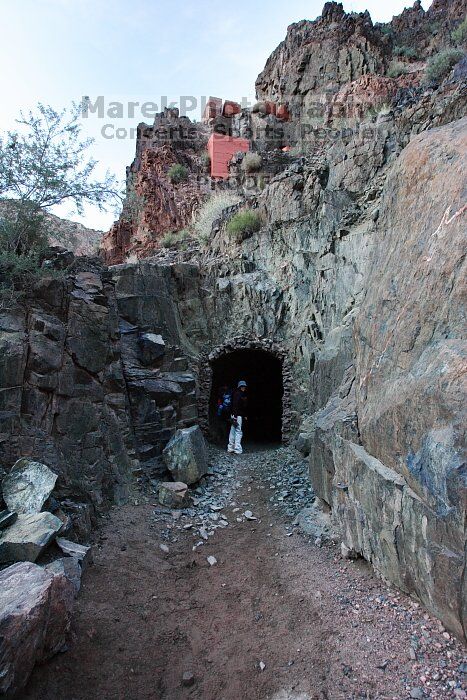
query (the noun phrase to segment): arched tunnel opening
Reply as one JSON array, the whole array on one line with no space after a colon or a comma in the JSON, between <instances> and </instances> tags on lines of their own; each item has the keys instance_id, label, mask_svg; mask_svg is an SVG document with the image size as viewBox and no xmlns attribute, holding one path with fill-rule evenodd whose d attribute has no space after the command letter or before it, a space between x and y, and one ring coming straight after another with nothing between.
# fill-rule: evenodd
<instances>
[{"instance_id":1,"label":"arched tunnel opening","mask_svg":"<svg viewBox=\"0 0 467 700\"><path fill-rule=\"evenodd\" d=\"M243 441L245 446L256 446L282 442L282 404L283 392L282 361L266 350L249 348L236 350L224 354L212 362L212 378L209 411L210 431L214 440L220 444L226 442L230 426L226 418L218 416L218 400L223 392L223 386L233 391L240 380L246 381L248 386L248 417L244 424L244 437Z\"/></svg>"}]
</instances>

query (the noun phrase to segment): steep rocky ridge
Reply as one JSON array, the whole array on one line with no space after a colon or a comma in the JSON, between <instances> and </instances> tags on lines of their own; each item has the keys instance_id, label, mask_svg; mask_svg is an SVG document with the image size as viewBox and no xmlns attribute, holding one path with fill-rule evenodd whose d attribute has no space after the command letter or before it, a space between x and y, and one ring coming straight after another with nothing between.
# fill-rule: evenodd
<instances>
[{"instance_id":1,"label":"steep rocky ridge","mask_svg":"<svg viewBox=\"0 0 467 700\"><path fill-rule=\"evenodd\" d=\"M426 13L417 0L412 8L406 10L387 25L373 24L369 13L344 13L342 3L327 2L320 17L314 21L304 20L289 27L285 39L270 56L256 82L257 96L263 100L276 100L286 104L299 122L299 131L291 124L292 138L309 137L304 125L319 125L328 105L343 86L370 75L387 75L394 60L401 61L400 49L411 48L411 60L404 60L404 70L395 83L402 87L410 81L410 75L414 72L420 81L420 72L427 58L449 42L451 32L458 23L464 19L466 11L465 3L460 0L452 3L445 0L435 1ZM344 100L341 104L345 110L348 106Z\"/></svg>"},{"instance_id":2,"label":"steep rocky ridge","mask_svg":"<svg viewBox=\"0 0 467 700\"><path fill-rule=\"evenodd\" d=\"M103 231L91 229L77 222L61 218L48 212L45 216L45 226L47 230L49 244L53 246L62 246L77 255L96 255L102 239ZM8 200L0 200L0 220L3 213L8 214L11 210L11 206Z\"/></svg>"}]
</instances>

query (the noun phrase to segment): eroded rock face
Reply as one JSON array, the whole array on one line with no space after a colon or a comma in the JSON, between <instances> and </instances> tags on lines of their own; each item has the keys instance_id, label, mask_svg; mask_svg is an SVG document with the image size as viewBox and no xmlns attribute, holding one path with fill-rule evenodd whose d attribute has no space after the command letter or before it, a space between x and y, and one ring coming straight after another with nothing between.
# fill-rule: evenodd
<instances>
[{"instance_id":1,"label":"eroded rock face","mask_svg":"<svg viewBox=\"0 0 467 700\"><path fill-rule=\"evenodd\" d=\"M466 415L463 399L467 386L465 380L467 348L463 310L466 289L465 240L467 213L462 173L467 165L467 119L427 133L413 140L401 156L391 176L391 190L383 195L384 217L381 225L385 242L376 248L366 296L357 324L356 385L360 435L367 451L402 476L419 502L420 518L406 523L402 517L400 537L406 536L413 525L422 541L427 571L414 571L407 585L424 585L420 596L438 613L449 617L452 627L459 622L465 626L465 591L461 587L461 573L465 566L465 447L463 437Z\"/></svg>"},{"instance_id":2,"label":"eroded rock face","mask_svg":"<svg viewBox=\"0 0 467 700\"><path fill-rule=\"evenodd\" d=\"M412 140L393 167L383 193L377 243L374 248L365 297L356 320L355 378L348 392L341 387L315 417L314 441L311 451L311 477L318 495L330 505L346 546L367 558L385 577L418 597L461 637L465 635L466 616L463 572L465 565L465 457L461 426L465 423L465 394L466 344L462 310L465 291L464 243L466 214L462 175L466 165L467 123L465 119L425 133Z\"/></svg>"},{"instance_id":3,"label":"eroded rock face","mask_svg":"<svg viewBox=\"0 0 467 700\"><path fill-rule=\"evenodd\" d=\"M196 483L206 474L208 469L207 452L204 438L199 426L196 425L186 429L178 430L177 432L164 449L163 456L165 464L175 480L183 482L189 485Z\"/></svg>"},{"instance_id":4,"label":"eroded rock face","mask_svg":"<svg viewBox=\"0 0 467 700\"><path fill-rule=\"evenodd\" d=\"M194 328L203 323L202 314L196 312L203 307L198 296L196 310L191 305L191 297L197 295L199 282L197 269L193 266L165 266L142 261L139 265L116 266L113 270L117 307L120 320L122 361L129 402L129 410L135 438L135 445L141 464L146 471L160 471L162 464L160 457L164 448L177 429L191 426L197 422L195 378L188 365L188 358L191 348L184 329L185 323Z\"/></svg>"},{"instance_id":5,"label":"eroded rock face","mask_svg":"<svg viewBox=\"0 0 467 700\"><path fill-rule=\"evenodd\" d=\"M326 96L336 93L341 86L365 75L383 73L389 52L388 47L379 30L375 29L368 12L345 14L342 3L326 2L321 16L314 21L304 20L290 26L285 39L271 55L256 82L257 98L288 104L293 117L299 121L312 121L320 104L326 104Z\"/></svg>"},{"instance_id":6,"label":"eroded rock face","mask_svg":"<svg viewBox=\"0 0 467 700\"><path fill-rule=\"evenodd\" d=\"M23 458L17 461L3 481L2 486L3 497L10 511L25 514L39 513L54 487L58 476L45 465L35 461Z\"/></svg>"},{"instance_id":7,"label":"eroded rock face","mask_svg":"<svg viewBox=\"0 0 467 700\"><path fill-rule=\"evenodd\" d=\"M164 234L181 230L192 221L192 217L208 187L203 178L205 168L200 156L206 149L208 133L202 125L193 125L187 117L178 117L178 110L169 108L156 116L153 125L142 124L138 125L136 156L127 173L127 195L121 216L102 240L101 252L106 264L119 264L125 262L129 256L146 257L160 248ZM183 166L187 177L180 183L171 181L170 168L175 165Z\"/></svg>"},{"instance_id":8,"label":"eroded rock face","mask_svg":"<svg viewBox=\"0 0 467 700\"><path fill-rule=\"evenodd\" d=\"M10 697L17 694L24 687L35 664L44 661L57 652L63 647L70 622L75 590L71 581L62 573L53 574L34 564L25 562L16 564L0 572L0 693L6 693Z\"/></svg>"},{"instance_id":9,"label":"eroded rock face","mask_svg":"<svg viewBox=\"0 0 467 700\"><path fill-rule=\"evenodd\" d=\"M0 313L0 435L0 462L9 468L21 456L46 464L59 478L54 495L59 499L75 499L92 503L94 512L107 507L105 502L120 501L126 497L128 477L131 465L131 431L126 408L126 391L120 356L118 321L113 299L113 287L106 281L101 266L84 261L65 279L43 278L30 293L27 310L22 306Z\"/></svg>"}]
</instances>

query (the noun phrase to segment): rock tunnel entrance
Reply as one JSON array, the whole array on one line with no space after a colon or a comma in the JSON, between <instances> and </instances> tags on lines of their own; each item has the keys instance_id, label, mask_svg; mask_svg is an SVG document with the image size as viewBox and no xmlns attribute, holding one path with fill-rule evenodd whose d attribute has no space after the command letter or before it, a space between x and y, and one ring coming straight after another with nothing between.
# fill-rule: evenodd
<instances>
[{"instance_id":1,"label":"rock tunnel entrance","mask_svg":"<svg viewBox=\"0 0 467 700\"><path fill-rule=\"evenodd\" d=\"M278 443L282 440L283 385L282 366L281 360L273 354L265 350L256 348L239 349L224 353L211 362L212 376L209 409L210 432L216 441L223 442L226 438L229 428L225 420L217 416L217 402L223 386L233 389L236 387L239 380L244 379L248 385L248 416L244 429L244 443L252 445Z\"/></svg>"}]
</instances>

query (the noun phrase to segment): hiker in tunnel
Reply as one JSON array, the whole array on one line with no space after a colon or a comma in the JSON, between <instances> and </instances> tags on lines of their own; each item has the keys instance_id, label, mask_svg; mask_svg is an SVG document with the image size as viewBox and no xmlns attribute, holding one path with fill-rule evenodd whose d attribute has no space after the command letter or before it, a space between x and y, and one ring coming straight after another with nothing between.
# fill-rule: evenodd
<instances>
[{"instance_id":1,"label":"hiker in tunnel","mask_svg":"<svg viewBox=\"0 0 467 700\"><path fill-rule=\"evenodd\" d=\"M225 447L231 426L232 405L233 393L237 390L240 379L247 384L248 406L248 417L246 422L242 420L242 450L258 449L268 445L280 443L282 438L282 404L283 394L282 363L275 355L261 348L240 348L224 353L212 361L212 377L209 410L210 434L216 443Z\"/></svg>"},{"instance_id":2,"label":"hiker in tunnel","mask_svg":"<svg viewBox=\"0 0 467 700\"><path fill-rule=\"evenodd\" d=\"M232 400L231 425L228 446L228 452L238 454L242 454L243 450L242 445L243 430L242 430L244 421L247 420L248 403L247 390L247 383L243 380L239 380L237 388L233 393Z\"/></svg>"},{"instance_id":3,"label":"hiker in tunnel","mask_svg":"<svg viewBox=\"0 0 467 700\"><path fill-rule=\"evenodd\" d=\"M233 392L227 384L220 387L220 388L217 400L217 416L219 420L220 429L224 443L227 439L230 431L231 424L232 404L232 398Z\"/></svg>"}]
</instances>

